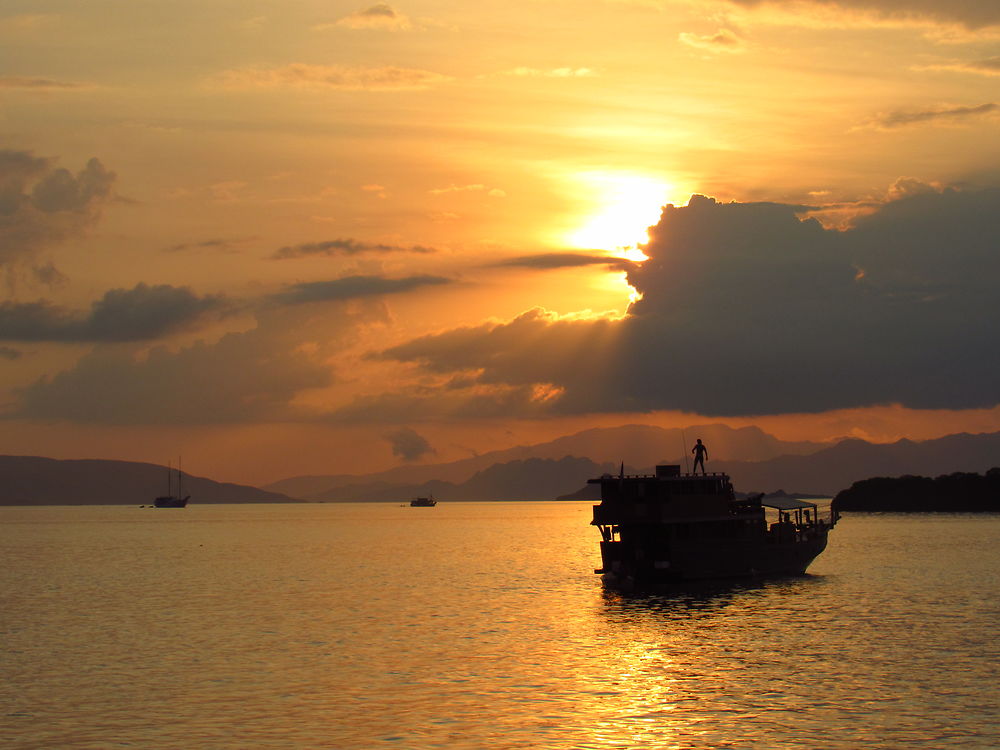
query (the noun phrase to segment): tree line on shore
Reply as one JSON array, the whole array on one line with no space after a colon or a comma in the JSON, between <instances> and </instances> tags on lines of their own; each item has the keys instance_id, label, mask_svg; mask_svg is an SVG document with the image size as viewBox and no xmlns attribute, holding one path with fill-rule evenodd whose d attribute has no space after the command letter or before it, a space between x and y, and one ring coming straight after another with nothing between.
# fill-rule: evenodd
<instances>
[{"instance_id":1,"label":"tree line on shore","mask_svg":"<svg viewBox=\"0 0 1000 750\"><path fill-rule=\"evenodd\" d=\"M957 472L934 477L907 475L893 478L887 477L876 477L854 482L851 487L838 493L834 499L833 506L838 511L896 512L1000 512L1000 467L993 467L983 475L975 473Z\"/></svg>"}]
</instances>

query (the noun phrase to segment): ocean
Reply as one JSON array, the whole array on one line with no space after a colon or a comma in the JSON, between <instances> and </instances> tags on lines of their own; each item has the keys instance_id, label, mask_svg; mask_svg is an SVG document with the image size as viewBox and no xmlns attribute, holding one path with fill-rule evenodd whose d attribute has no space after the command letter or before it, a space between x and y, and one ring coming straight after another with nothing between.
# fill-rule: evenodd
<instances>
[{"instance_id":1,"label":"ocean","mask_svg":"<svg viewBox=\"0 0 1000 750\"><path fill-rule=\"evenodd\" d=\"M389 504L197 505L179 511L125 507L0 507L0 746L7 748L402 748L579 748L583 749L786 748L998 748L1000 739L1000 516L845 514L806 577L708 587L660 596L626 596L605 590L593 570L600 565L598 532L589 525L591 503L472 503L446 502L430 509Z\"/></svg>"}]
</instances>

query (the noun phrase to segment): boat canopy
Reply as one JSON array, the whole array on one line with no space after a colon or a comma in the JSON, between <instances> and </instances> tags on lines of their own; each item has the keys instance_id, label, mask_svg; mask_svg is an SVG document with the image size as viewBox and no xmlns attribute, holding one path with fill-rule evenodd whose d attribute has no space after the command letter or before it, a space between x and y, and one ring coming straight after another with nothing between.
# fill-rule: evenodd
<instances>
[{"instance_id":1,"label":"boat canopy","mask_svg":"<svg viewBox=\"0 0 1000 750\"><path fill-rule=\"evenodd\" d=\"M766 498L761 500L761 505L783 511L817 507L816 503L793 498L781 497L775 497L773 498Z\"/></svg>"}]
</instances>

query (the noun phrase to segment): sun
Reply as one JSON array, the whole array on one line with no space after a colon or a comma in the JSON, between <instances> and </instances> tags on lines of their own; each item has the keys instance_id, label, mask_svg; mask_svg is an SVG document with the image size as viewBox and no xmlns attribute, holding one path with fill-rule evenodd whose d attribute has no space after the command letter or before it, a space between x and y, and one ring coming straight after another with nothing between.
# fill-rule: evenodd
<instances>
[{"instance_id":1,"label":"sun","mask_svg":"<svg viewBox=\"0 0 1000 750\"><path fill-rule=\"evenodd\" d=\"M639 261L648 259L637 246L648 242L648 227L657 223L662 208L676 192L675 186L657 178L629 173L587 172L574 174L575 191L585 190L588 198L593 201L593 212L578 226L566 235L565 239L572 247L605 251L613 255Z\"/></svg>"}]
</instances>

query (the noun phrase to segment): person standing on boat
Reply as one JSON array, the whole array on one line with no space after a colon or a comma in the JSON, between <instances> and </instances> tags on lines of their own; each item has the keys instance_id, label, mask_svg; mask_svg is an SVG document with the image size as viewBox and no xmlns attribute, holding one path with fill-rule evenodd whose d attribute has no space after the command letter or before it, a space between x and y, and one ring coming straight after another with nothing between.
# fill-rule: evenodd
<instances>
[{"instance_id":1,"label":"person standing on boat","mask_svg":"<svg viewBox=\"0 0 1000 750\"><path fill-rule=\"evenodd\" d=\"M708 456L707 448L699 438L696 442L696 444L692 449L692 451L695 455L693 467L693 473L697 473L698 466L701 465L703 475L707 474L704 463Z\"/></svg>"}]
</instances>

